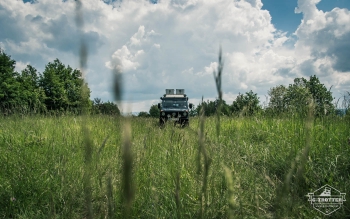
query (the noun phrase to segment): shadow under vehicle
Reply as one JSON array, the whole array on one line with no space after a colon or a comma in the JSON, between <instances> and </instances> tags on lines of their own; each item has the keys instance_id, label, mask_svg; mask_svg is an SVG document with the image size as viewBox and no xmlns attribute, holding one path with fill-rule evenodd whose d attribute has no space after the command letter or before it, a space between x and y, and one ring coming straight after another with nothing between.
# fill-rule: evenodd
<instances>
[{"instance_id":1,"label":"shadow under vehicle","mask_svg":"<svg viewBox=\"0 0 350 219\"><path fill-rule=\"evenodd\" d=\"M166 94L165 94L160 98L162 102L158 103L158 107L160 110L159 123L160 125L164 125L166 121L173 121L175 125L179 124L182 126L188 126L189 124L189 109L193 108L193 103L188 103L188 98L186 94L184 93L184 89L176 89L176 94L174 93L174 89L166 89Z\"/></svg>"}]
</instances>

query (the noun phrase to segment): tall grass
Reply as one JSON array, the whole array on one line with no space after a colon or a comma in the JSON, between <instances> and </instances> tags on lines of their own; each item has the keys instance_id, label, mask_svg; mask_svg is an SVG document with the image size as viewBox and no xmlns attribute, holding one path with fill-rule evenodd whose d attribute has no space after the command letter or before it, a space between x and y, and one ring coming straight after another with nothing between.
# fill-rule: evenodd
<instances>
[{"instance_id":1,"label":"tall grass","mask_svg":"<svg viewBox=\"0 0 350 219\"><path fill-rule=\"evenodd\" d=\"M91 148L90 180L92 218L123 218L125 206L130 201L124 201L125 171L124 145L126 140L130 142L132 158L133 203L128 213L130 218L192 218L201 216L207 218L273 218L277 214L279 218L322 217L307 201L306 194L317 189L325 184L329 184L343 192L348 192L350 187L349 162L350 148L348 143L349 133L348 121L342 118L312 119L309 128L306 122L300 119L236 118L221 117L221 136L217 144L216 118L207 118L203 127L193 118L189 128L177 128L168 123L164 129L159 129L156 120L144 118L131 118L130 123L130 138L124 137L120 131L123 123L117 118L106 116L80 117L64 116L59 118L55 117L9 117L1 118L0 133L0 218L44 218L48 216L66 218L82 218L87 216L86 208L85 173L86 162L83 130L79 127L84 117L87 126L90 130ZM202 129L206 153L210 161L210 169L207 173L206 190L203 190L205 163L204 155L201 153L201 175L197 174L198 162L198 129ZM349 216L349 203L344 201L344 206L331 215L335 218L344 218ZM281 192L289 173L288 183L289 189ZM309 140L311 140L308 154L303 152ZM279 207L274 203L281 198L287 202L281 201Z\"/></svg>"},{"instance_id":2,"label":"tall grass","mask_svg":"<svg viewBox=\"0 0 350 219\"><path fill-rule=\"evenodd\" d=\"M329 184L344 192L350 191L350 146L348 142L350 130L348 117L332 117L314 118L310 109L308 118L293 116L281 118L265 117L220 117L220 107L222 99L221 79L223 67L220 49L218 73L214 72L215 81L220 102L217 117L204 118L203 113L201 117L192 119L189 128L178 128L166 123L164 130L159 128L157 120L146 118L129 118L105 116L88 116L86 112L79 116L70 115L52 116L9 116L0 118L0 218L259 218L314 218L324 216L311 207L305 195L317 189L325 184ZM122 85L120 69L115 69L114 93L117 101L121 98ZM333 218L350 218L350 203L345 201L343 208L332 214ZM87 47L81 39L80 63L81 69L85 68L87 60ZM77 25L80 30L83 26L81 2L77 1Z\"/></svg>"}]
</instances>

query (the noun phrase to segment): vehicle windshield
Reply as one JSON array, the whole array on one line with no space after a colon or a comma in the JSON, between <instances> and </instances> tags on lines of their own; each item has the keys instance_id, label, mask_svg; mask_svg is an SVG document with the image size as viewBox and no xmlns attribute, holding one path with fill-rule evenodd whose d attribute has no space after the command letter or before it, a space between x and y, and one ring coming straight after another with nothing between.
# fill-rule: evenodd
<instances>
[{"instance_id":1,"label":"vehicle windshield","mask_svg":"<svg viewBox=\"0 0 350 219\"><path fill-rule=\"evenodd\" d=\"M187 109L187 101L184 99L167 99L162 101L162 108L174 108Z\"/></svg>"}]
</instances>

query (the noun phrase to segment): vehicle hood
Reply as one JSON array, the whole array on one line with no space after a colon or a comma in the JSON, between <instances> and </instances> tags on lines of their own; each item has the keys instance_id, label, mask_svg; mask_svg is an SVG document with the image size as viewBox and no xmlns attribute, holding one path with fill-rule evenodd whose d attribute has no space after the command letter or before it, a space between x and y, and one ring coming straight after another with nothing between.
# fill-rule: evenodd
<instances>
[{"instance_id":1,"label":"vehicle hood","mask_svg":"<svg viewBox=\"0 0 350 219\"><path fill-rule=\"evenodd\" d=\"M188 109L184 109L174 108L163 108L160 110L167 112L181 112L188 111Z\"/></svg>"}]
</instances>

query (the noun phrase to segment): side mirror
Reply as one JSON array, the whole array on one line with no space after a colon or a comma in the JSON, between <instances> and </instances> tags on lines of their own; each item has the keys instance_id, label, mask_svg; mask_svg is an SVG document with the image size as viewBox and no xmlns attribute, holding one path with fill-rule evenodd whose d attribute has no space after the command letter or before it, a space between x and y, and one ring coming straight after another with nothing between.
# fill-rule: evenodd
<instances>
[{"instance_id":1,"label":"side mirror","mask_svg":"<svg viewBox=\"0 0 350 219\"><path fill-rule=\"evenodd\" d=\"M191 102L189 105L189 109L190 107L192 110L193 104Z\"/></svg>"},{"instance_id":2,"label":"side mirror","mask_svg":"<svg viewBox=\"0 0 350 219\"><path fill-rule=\"evenodd\" d=\"M158 105L158 109L162 108L161 107L159 102Z\"/></svg>"}]
</instances>

